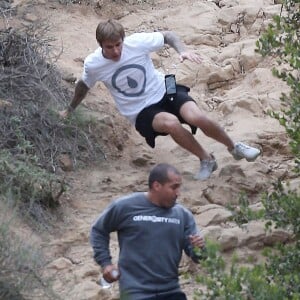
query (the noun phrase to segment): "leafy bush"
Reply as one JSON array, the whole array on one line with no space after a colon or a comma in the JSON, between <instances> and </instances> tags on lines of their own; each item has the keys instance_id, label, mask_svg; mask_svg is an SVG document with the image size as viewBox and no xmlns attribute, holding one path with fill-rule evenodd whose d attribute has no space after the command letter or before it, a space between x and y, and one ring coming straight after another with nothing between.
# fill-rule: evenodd
<instances>
[{"instance_id":1,"label":"leafy bush","mask_svg":"<svg viewBox=\"0 0 300 300\"><path fill-rule=\"evenodd\" d=\"M243 192L240 196L239 200L239 204L237 207L233 207L230 203L227 207L231 212L232 210L232 217L229 219L235 222L239 225L241 225L249 222L252 220L256 220L261 219L264 215L264 210L263 208L256 211L253 211L249 206L249 201L247 195Z\"/></svg>"},{"instance_id":2,"label":"leafy bush","mask_svg":"<svg viewBox=\"0 0 300 300\"><path fill-rule=\"evenodd\" d=\"M287 190L283 187L282 182L279 181L277 184L274 184L274 191L268 195L265 195L263 199L263 204L265 208L265 213L264 217L270 221L267 225L269 228L274 221L277 227L285 228L293 232L295 236L295 240L300 238L300 195L295 191Z\"/></svg>"},{"instance_id":3,"label":"leafy bush","mask_svg":"<svg viewBox=\"0 0 300 300\"><path fill-rule=\"evenodd\" d=\"M0 151L0 200L5 200L9 202L10 206L14 207L15 206L22 210L22 215L32 218L42 227L47 225L46 224L51 215L46 213L47 209L57 207L59 203L58 200L62 193L64 192L65 186L62 180L38 166L35 161L30 161L30 157L24 156L22 161L22 159L12 156L8 151Z\"/></svg>"},{"instance_id":4,"label":"leafy bush","mask_svg":"<svg viewBox=\"0 0 300 300\"><path fill-rule=\"evenodd\" d=\"M206 286L195 294L195 299L200 300L204 299L211 300L219 299L234 300L244 300L248 299L265 300L299 299L300 295L300 290L299 286L300 280L300 271L299 267L300 259L300 254L299 245L281 245L274 249L268 249L266 252L267 259L265 264L257 264L252 267L241 267L237 257L233 255L229 270L222 256L218 250L218 246L209 241L207 246L208 258L201 263L204 270L203 274L199 274L196 279L200 284Z\"/></svg>"},{"instance_id":5,"label":"leafy bush","mask_svg":"<svg viewBox=\"0 0 300 300\"><path fill-rule=\"evenodd\" d=\"M281 15L274 16L274 23L269 25L267 30L257 42L257 51L263 56L271 56L278 59L277 60L278 67L273 67L273 74L287 83L291 90L289 95L285 94L282 94L281 100L286 107L287 108L280 113L272 112L273 116L279 120L280 124L284 126L288 135L291 139L290 146L296 158L297 169L296 172L300 173L300 86L299 74L300 66L300 33L299 28L300 16L299 1L295 0L285 0L282 6L284 8Z\"/></svg>"},{"instance_id":6,"label":"leafy bush","mask_svg":"<svg viewBox=\"0 0 300 300\"><path fill-rule=\"evenodd\" d=\"M61 75L52 62L56 57L51 57L50 47L51 39L43 37L47 34L47 26L42 24L36 24L35 27L25 27L21 29L12 29L0 31L0 66L1 70L0 77L0 149L8 149L12 155L27 155L31 157L42 167L51 172L56 172L59 167L59 157L63 154L68 154L76 162L82 160L86 162L105 158L97 139L97 134L91 130L90 121L87 121L83 124L77 124L75 119L67 123L61 122L56 112L59 107L65 107L71 96L67 88L63 85Z\"/></svg>"}]
</instances>

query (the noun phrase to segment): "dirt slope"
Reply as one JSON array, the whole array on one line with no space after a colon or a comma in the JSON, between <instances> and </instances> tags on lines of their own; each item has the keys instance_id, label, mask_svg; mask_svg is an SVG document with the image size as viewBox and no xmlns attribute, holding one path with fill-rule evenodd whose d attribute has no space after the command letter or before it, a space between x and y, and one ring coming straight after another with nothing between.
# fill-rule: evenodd
<instances>
[{"instance_id":1,"label":"dirt slope","mask_svg":"<svg viewBox=\"0 0 300 300\"><path fill-rule=\"evenodd\" d=\"M211 89L208 85L207 73L219 72L227 67L219 61L224 54L220 37L221 2L203 1L116 1L97 1L97 7L71 4L62 6L55 1L38 1L28 9L27 2L23 1L14 2L19 5L18 11L26 22L31 22L40 16L48 18L51 26L51 34L56 37L55 46L58 52L63 48L58 64L65 74L71 73L79 79L85 56L97 47L94 35L96 26L100 20L109 17L119 18L129 32L158 29L173 29L188 43L188 47L198 51L205 59L201 67L194 66L188 62L180 64L175 53L168 49L154 56L155 63L165 72L175 72L178 78L192 87L191 93L201 108L222 125L235 140L241 140L261 148L264 154L255 163L235 162L223 146L206 137L198 130L196 137L217 157L219 168L209 180L204 182L194 181L193 176L199 166L197 159L180 148L168 137L157 138L157 147L153 149L149 148L142 139L117 112L109 94L100 83L90 91L82 107L99 118L99 123L110 124L102 127L102 135L107 141L106 151L107 161L87 169L78 169L65 175L69 183L69 188L62 200L65 218L57 223L57 228L46 237L42 245L53 261L44 271L55 277L54 288L64 299L113 299L118 291L116 285L111 291L103 291L95 283L98 279L100 269L93 261L91 248L88 241L90 226L94 219L112 199L129 192L145 190L148 171L154 163L167 162L174 164L183 174L184 184L180 201L192 209L212 203L216 204L237 203L239 194L243 191L249 192L250 202L255 203L259 201L259 194L267 188L274 179L280 176L288 176L288 167L291 163L286 137L282 128L266 112L269 107L279 108L279 104L276 96L281 90L280 83L261 70L272 68L265 60L249 67L246 72L236 72L234 77L218 88ZM186 282L182 280L183 288L192 299L194 288L193 280ZM227 48L238 41L232 30L226 36ZM271 2L263 1L259 3L269 14ZM229 1L223 1L224 11L230 8ZM112 242L112 252L117 255L117 245ZM187 269L192 268L190 264L183 264ZM239 35L241 41L247 38Z\"/></svg>"}]
</instances>

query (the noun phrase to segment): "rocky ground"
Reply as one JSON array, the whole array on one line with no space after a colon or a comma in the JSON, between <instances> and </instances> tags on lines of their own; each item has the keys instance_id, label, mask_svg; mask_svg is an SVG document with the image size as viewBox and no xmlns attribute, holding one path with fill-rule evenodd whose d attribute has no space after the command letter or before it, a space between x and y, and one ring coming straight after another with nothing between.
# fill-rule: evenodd
<instances>
[{"instance_id":1,"label":"rocky ground","mask_svg":"<svg viewBox=\"0 0 300 300\"><path fill-rule=\"evenodd\" d=\"M52 231L38 240L51 262L45 268L45 274L53 278L53 288L63 299L94 300L118 299L118 289L116 285L105 291L97 284L100 268L94 263L89 242L89 232L91 224L96 217L112 199L127 193L145 190L149 169L156 163L169 162L182 171L184 184L179 201L191 209L206 237L219 241L225 258L229 259L231 251L236 251L241 263L248 263L250 256L252 263L261 259L259 250L278 241L284 241L290 237L279 229L270 234L265 233L263 222L251 222L242 229L229 220L231 212L226 208L227 204L237 205L241 193L246 193L253 208L260 208L261 193L268 191L277 178L290 179L293 162L288 146L288 140L283 129L267 112L280 109L280 94L287 89L282 82L274 78L271 73L273 62L255 53L255 42L270 21L273 14L280 12L280 6L269 0L182 1L178 0L138 1L90 1L91 5L77 4L60 4L56 1L31 1L19 0L13 2L22 21L26 23L37 22L41 16L48 19L52 34L55 38L53 45L57 52L63 50L57 63L67 78L80 78L84 57L96 48L95 29L99 21L111 17L116 18L123 24L128 32L158 30L172 30L178 33L189 49L196 51L204 61L199 66L189 62L181 63L173 50L167 48L153 55L154 64L165 73L175 73L178 81L191 87L191 94L204 112L220 123L235 141L242 141L262 149L262 155L256 162L234 161L224 146L208 138L198 131L196 137L217 159L219 168L208 181L200 182L193 178L199 167L197 159L180 148L168 137L158 137L156 149L149 148L142 139L117 112L113 102L103 85L99 83L90 92L80 108L96 117L102 138L107 142L105 148L107 160L86 169L77 169L65 174L70 187L61 200L64 214ZM202 270L184 257L181 268L182 273L189 271L191 275L188 279L183 275L181 281L183 289L191 300L197 287L193 276ZM117 259L117 247L115 235L111 247L114 258ZM292 182L300 182L295 177Z\"/></svg>"}]
</instances>

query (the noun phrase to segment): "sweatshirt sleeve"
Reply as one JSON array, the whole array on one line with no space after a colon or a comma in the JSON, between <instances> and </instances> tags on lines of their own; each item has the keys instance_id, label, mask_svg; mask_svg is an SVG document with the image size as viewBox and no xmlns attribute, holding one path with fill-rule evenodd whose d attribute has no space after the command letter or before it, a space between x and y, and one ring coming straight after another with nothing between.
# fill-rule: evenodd
<instances>
[{"instance_id":1,"label":"sweatshirt sleeve","mask_svg":"<svg viewBox=\"0 0 300 300\"><path fill-rule=\"evenodd\" d=\"M94 258L97 263L103 268L107 265L111 264L111 256L109 248L110 238L110 233L117 230L117 209L114 201L108 208L106 208L103 212L96 220L93 224L91 229L90 236L90 242L92 246L94 254Z\"/></svg>"},{"instance_id":2,"label":"sweatshirt sleeve","mask_svg":"<svg viewBox=\"0 0 300 300\"><path fill-rule=\"evenodd\" d=\"M185 240L184 251L194 262L199 263L199 262L203 257L203 251L206 251L205 248L200 249L194 249L189 240L189 235L193 235L197 234L201 235L200 230L197 226L195 222L195 220L191 212L187 210L185 210L185 235L186 239Z\"/></svg>"}]
</instances>

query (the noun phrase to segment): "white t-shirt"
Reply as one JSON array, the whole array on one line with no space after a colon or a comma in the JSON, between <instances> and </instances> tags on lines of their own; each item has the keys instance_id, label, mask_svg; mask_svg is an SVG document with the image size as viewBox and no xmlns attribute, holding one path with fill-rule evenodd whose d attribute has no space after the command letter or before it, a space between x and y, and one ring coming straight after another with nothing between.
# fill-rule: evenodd
<instances>
[{"instance_id":1,"label":"white t-shirt","mask_svg":"<svg viewBox=\"0 0 300 300\"><path fill-rule=\"evenodd\" d=\"M127 118L133 124L135 124L136 117L141 110L150 105L159 102L162 98L165 92L164 75L155 69L149 54L162 48L164 44L164 38L162 33L156 32L153 33L136 33L129 36L124 39L123 47L121 57L119 61L115 62L111 60L104 58L100 47L86 58L84 64L84 70L82 75L82 79L89 88L93 87L97 81L102 81L109 90L115 101L117 107L121 114Z\"/></svg>"}]
</instances>

